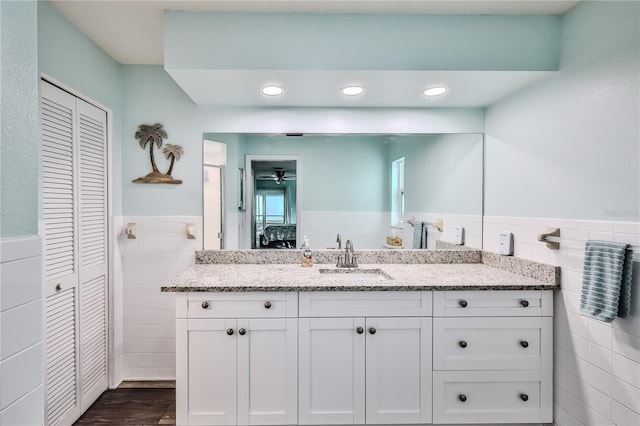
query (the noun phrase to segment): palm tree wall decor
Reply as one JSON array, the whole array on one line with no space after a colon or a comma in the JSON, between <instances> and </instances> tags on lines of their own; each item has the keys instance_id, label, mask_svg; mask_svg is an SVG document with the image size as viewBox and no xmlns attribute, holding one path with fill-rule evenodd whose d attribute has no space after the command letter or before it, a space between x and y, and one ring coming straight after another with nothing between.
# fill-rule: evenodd
<instances>
[{"instance_id":1,"label":"palm tree wall decor","mask_svg":"<svg viewBox=\"0 0 640 426\"><path fill-rule=\"evenodd\" d=\"M152 124L154 125L140 124L135 134L135 138L139 140L139 144L143 150L149 144L149 150L150 160L152 168L152 172L145 176L131 181L137 183L158 183L181 184L181 180L174 179L171 175L175 161L179 159L183 153L183 148L179 145L167 144L162 151L167 159L171 160L169 168L166 173L161 173L156 164L154 154L155 147L159 149L163 144L163 139L168 138L166 131L163 129L163 125L159 123Z\"/></svg>"}]
</instances>

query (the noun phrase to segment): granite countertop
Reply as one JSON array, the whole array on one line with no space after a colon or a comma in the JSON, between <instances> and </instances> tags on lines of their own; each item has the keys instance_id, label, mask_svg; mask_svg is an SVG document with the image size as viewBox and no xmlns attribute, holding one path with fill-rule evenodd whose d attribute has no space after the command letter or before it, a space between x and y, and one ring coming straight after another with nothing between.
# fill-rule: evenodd
<instances>
[{"instance_id":1,"label":"granite countertop","mask_svg":"<svg viewBox=\"0 0 640 426\"><path fill-rule=\"evenodd\" d=\"M467 264L360 264L358 270L367 270L378 269L392 278L376 280L351 278L347 279L333 279L329 277L332 272L321 274L320 269L341 272L346 271L326 264L315 264L311 267L303 267L299 264L198 264L174 278L167 286L160 288L164 292L235 292L258 291L404 291L437 290L545 290L557 288L557 284L543 281L510 272L480 263Z\"/></svg>"}]
</instances>

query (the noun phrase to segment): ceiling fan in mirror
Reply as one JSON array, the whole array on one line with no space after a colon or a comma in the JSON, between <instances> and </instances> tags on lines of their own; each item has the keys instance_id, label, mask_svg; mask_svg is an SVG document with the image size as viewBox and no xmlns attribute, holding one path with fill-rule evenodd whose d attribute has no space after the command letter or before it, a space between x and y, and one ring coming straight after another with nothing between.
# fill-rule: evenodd
<instances>
[{"instance_id":1,"label":"ceiling fan in mirror","mask_svg":"<svg viewBox=\"0 0 640 426\"><path fill-rule=\"evenodd\" d=\"M286 174L286 171L282 168L273 168L273 173L270 175L258 175L257 180L274 180L278 185L284 181L289 180L295 180L296 176L294 175Z\"/></svg>"}]
</instances>

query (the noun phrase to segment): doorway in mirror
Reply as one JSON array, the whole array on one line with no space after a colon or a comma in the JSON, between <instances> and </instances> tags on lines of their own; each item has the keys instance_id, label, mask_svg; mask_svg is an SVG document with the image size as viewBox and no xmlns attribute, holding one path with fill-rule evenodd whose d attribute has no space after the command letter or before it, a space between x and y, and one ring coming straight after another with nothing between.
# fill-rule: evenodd
<instances>
[{"instance_id":1,"label":"doorway in mirror","mask_svg":"<svg viewBox=\"0 0 640 426\"><path fill-rule=\"evenodd\" d=\"M278 157L259 155L247 155L247 168L250 172L250 177L247 187L247 211L251 213L245 216L252 222L246 227L249 229L250 247L254 249L294 249L300 239L298 235L299 223L298 211L299 207L299 191L298 158L289 156L283 157Z\"/></svg>"},{"instance_id":2,"label":"doorway in mirror","mask_svg":"<svg viewBox=\"0 0 640 426\"><path fill-rule=\"evenodd\" d=\"M204 140L203 145L203 156L204 160L203 169L203 248L206 250L217 249L221 249L225 247L224 229L225 218L224 211L224 195L225 187L224 182L226 159L226 144L208 140Z\"/></svg>"}]
</instances>

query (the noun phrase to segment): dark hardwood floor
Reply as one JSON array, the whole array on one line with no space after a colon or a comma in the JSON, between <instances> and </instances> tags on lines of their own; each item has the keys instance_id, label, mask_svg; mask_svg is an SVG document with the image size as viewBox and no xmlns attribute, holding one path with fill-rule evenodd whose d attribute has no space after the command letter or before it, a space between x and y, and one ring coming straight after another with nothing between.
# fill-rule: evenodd
<instances>
[{"instance_id":1,"label":"dark hardwood floor","mask_svg":"<svg viewBox=\"0 0 640 426\"><path fill-rule=\"evenodd\" d=\"M175 425L175 386L171 387L172 382L125 383L117 389L105 391L98 399L73 425L137 425L141 426L160 425Z\"/></svg>"}]
</instances>

